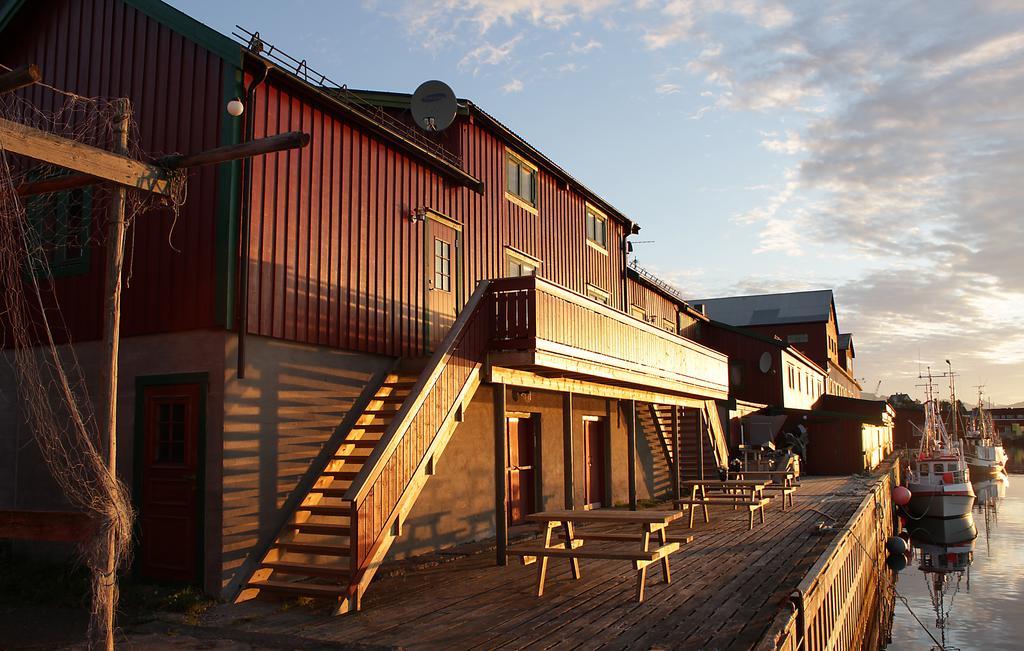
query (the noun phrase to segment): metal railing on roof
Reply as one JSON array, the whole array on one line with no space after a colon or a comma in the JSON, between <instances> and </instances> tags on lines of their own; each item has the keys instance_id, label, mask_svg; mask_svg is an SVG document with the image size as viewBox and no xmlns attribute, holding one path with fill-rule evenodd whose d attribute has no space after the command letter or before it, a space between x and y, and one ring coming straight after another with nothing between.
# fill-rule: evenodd
<instances>
[{"instance_id":1,"label":"metal railing on roof","mask_svg":"<svg viewBox=\"0 0 1024 651\"><path fill-rule=\"evenodd\" d=\"M369 120L413 143L424 150L447 163L462 169L462 158L426 135L426 133L400 120L388 113L381 107L368 102L349 90L345 84L338 84L325 75L310 67L305 59L299 60L266 41L258 31L252 32L236 24L232 35L252 53L273 64L293 77L311 86L316 90L340 102Z\"/></svg>"},{"instance_id":2,"label":"metal railing on roof","mask_svg":"<svg viewBox=\"0 0 1024 651\"><path fill-rule=\"evenodd\" d=\"M629 264L629 268L633 270L645 280L681 302L688 304L679 289L639 265L635 257Z\"/></svg>"}]
</instances>

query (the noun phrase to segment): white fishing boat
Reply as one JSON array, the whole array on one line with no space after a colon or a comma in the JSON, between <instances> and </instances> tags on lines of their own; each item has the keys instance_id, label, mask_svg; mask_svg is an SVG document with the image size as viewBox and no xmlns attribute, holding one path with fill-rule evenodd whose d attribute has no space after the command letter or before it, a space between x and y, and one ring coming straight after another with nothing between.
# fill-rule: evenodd
<instances>
[{"instance_id":1,"label":"white fishing boat","mask_svg":"<svg viewBox=\"0 0 1024 651\"><path fill-rule=\"evenodd\" d=\"M977 407L965 431L965 439L966 445L965 456L972 481L977 482L997 479L1003 475L1005 466L1008 459L999 436L994 427L989 413L984 408L981 394L979 390L979 398Z\"/></svg>"},{"instance_id":2,"label":"white fishing boat","mask_svg":"<svg viewBox=\"0 0 1024 651\"><path fill-rule=\"evenodd\" d=\"M951 438L939 414L939 406L936 399L930 397L925 404L925 420L919 452L911 463L911 472L908 478L907 487L912 493L907 508L912 517L957 518L971 513L975 497L961 442Z\"/></svg>"}]
</instances>

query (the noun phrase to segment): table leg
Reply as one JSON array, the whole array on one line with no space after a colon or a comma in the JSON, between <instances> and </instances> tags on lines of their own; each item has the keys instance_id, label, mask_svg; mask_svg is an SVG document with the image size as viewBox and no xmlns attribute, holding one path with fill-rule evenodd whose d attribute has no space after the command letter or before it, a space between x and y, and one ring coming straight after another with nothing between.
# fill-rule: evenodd
<instances>
[{"instance_id":1,"label":"table leg","mask_svg":"<svg viewBox=\"0 0 1024 651\"><path fill-rule=\"evenodd\" d=\"M710 522L709 515L705 485L701 484L700 488L704 517L706 524Z\"/></svg>"},{"instance_id":2,"label":"table leg","mask_svg":"<svg viewBox=\"0 0 1024 651\"><path fill-rule=\"evenodd\" d=\"M697 486L691 486L691 499L689 519L689 528L692 529L694 521L694 516L697 504L696 505Z\"/></svg>"},{"instance_id":3,"label":"table leg","mask_svg":"<svg viewBox=\"0 0 1024 651\"><path fill-rule=\"evenodd\" d=\"M538 559L538 580L537 597L543 596L544 584L545 584L548 561L548 556L543 556ZM553 529L558 525L549 521L546 526L544 545L545 549L550 546Z\"/></svg>"},{"instance_id":4,"label":"table leg","mask_svg":"<svg viewBox=\"0 0 1024 651\"><path fill-rule=\"evenodd\" d=\"M670 583L671 581L669 558L666 554L662 559L663 578L665 583ZM667 526L663 526L658 532L660 546L664 547L667 543Z\"/></svg>"},{"instance_id":5,"label":"table leg","mask_svg":"<svg viewBox=\"0 0 1024 651\"><path fill-rule=\"evenodd\" d=\"M569 550L573 549L574 531L573 525L571 521L565 521L563 523L565 538L564 547ZM572 577L577 580L581 578L578 559L574 557L569 559Z\"/></svg>"},{"instance_id":6,"label":"table leg","mask_svg":"<svg viewBox=\"0 0 1024 651\"><path fill-rule=\"evenodd\" d=\"M645 563L638 571L637 598L638 602L643 602L644 597L647 567L646 561ZM650 537L650 532L645 528L642 535L642 551L648 551L648 545Z\"/></svg>"}]
</instances>

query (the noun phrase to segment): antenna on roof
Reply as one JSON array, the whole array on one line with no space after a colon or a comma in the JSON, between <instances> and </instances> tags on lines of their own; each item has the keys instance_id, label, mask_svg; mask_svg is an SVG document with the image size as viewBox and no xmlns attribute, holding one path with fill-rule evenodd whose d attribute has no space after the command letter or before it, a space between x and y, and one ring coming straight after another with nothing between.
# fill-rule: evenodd
<instances>
[{"instance_id":1,"label":"antenna on roof","mask_svg":"<svg viewBox=\"0 0 1024 651\"><path fill-rule=\"evenodd\" d=\"M411 100L411 109L415 122L421 129L431 132L442 131L452 124L457 111L457 100L453 91L446 83L438 80L431 80L423 83L416 89Z\"/></svg>"}]
</instances>

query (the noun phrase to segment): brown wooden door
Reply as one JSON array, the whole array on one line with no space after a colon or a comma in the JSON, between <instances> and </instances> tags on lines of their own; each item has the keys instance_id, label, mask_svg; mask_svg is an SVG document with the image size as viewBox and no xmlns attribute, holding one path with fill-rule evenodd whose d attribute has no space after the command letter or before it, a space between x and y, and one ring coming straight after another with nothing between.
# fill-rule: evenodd
<instances>
[{"instance_id":1,"label":"brown wooden door","mask_svg":"<svg viewBox=\"0 0 1024 651\"><path fill-rule=\"evenodd\" d=\"M586 505L601 505L605 500L605 470L606 466L605 445L605 432L604 423L599 420L585 419L583 423L584 427L584 448Z\"/></svg>"},{"instance_id":2,"label":"brown wooden door","mask_svg":"<svg viewBox=\"0 0 1024 651\"><path fill-rule=\"evenodd\" d=\"M535 446L533 420L526 418L508 417L507 421L508 455L507 477L508 487L508 517L511 524L524 522L526 515L535 512Z\"/></svg>"},{"instance_id":3,"label":"brown wooden door","mask_svg":"<svg viewBox=\"0 0 1024 651\"><path fill-rule=\"evenodd\" d=\"M458 232L451 224L428 217L426 221L426 292L426 322L429 350L434 351L448 333L455 319L459 306L459 243Z\"/></svg>"},{"instance_id":4,"label":"brown wooden door","mask_svg":"<svg viewBox=\"0 0 1024 651\"><path fill-rule=\"evenodd\" d=\"M140 523L140 552L141 574L150 579L190 582L198 582L200 497L198 478L199 474L200 388L198 383L148 387L144 389L145 419L143 465L141 470Z\"/></svg>"}]
</instances>

